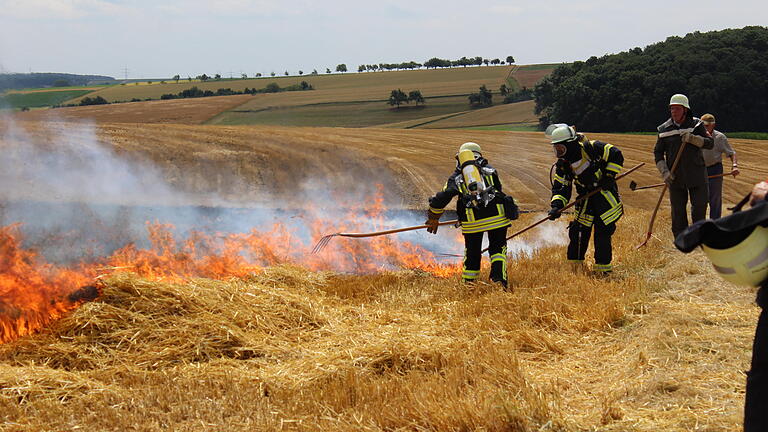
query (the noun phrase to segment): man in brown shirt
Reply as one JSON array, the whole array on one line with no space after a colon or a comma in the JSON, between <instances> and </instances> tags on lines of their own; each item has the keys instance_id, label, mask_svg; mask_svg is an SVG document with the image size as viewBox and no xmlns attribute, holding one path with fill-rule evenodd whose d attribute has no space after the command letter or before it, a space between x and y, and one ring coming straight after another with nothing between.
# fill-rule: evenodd
<instances>
[{"instance_id":1,"label":"man in brown shirt","mask_svg":"<svg viewBox=\"0 0 768 432\"><path fill-rule=\"evenodd\" d=\"M722 155L725 154L731 159L732 165L731 173L734 177L739 174L737 162L736 153L728 142L727 137L719 131L715 130L716 123L714 115L707 113L700 118L708 133L714 140L714 147L711 149L701 149L707 169L707 174L709 177L722 174L724 171L722 161ZM722 204L723 176L715 178L708 178L709 194L709 217L713 219L721 218Z\"/></svg>"}]
</instances>

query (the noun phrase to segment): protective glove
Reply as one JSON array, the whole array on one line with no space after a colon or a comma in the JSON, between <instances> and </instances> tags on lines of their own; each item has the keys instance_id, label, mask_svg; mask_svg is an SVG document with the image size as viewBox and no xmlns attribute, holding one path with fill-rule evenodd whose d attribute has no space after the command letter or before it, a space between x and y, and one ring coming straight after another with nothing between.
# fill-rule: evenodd
<instances>
[{"instance_id":1,"label":"protective glove","mask_svg":"<svg viewBox=\"0 0 768 432\"><path fill-rule=\"evenodd\" d=\"M432 234L436 234L438 230L439 225L438 225L441 214L436 214L429 210L427 212L427 219L424 224L427 225L427 231Z\"/></svg>"},{"instance_id":2,"label":"protective glove","mask_svg":"<svg viewBox=\"0 0 768 432\"><path fill-rule=\"evenodd\" d=\"M519 209L515 201L512 196L508 195L504 197L504 208L507 218L511 220L515 220L519 218Z\"/></svg>"},{"instance_id":3,"label":"protective glove","mask_svg":"<svg viewBox=\"0 0 768 432\"><path fill-rule=\"evenodd\" d=\"M661 160L656 163L656 166L660 173L664 182L671 184L674 180L674 176L669 170L665 161Z\"/></svg>"},{"instance_id":4,"label":"protective glove","mask_svg":"<svg viewBox=\"0 0 768 432\"><path fill-rule=\"evenodd\" d=\"M602 189L605 190L609 190L614 185L615 181L615 173L611 172L606 172L600 179L598 182L598 186Z\"/></svg>"},{"instance_id":5,"label":"protective glove","mask_svg":"<svg viewBox=\"0 0 768 432\"><path fill-rule=\"evenodd\" d=\"M704 137L694 134L690 132L684 132L680 135L683 142L692 144L699 148L702 148L704 144Z\"/></svg>"},{"instance_id":6,"label":"protective glove","mask_svg":"<svg viewBox=\"0 0 768 432\"><path fill-rule=\"evenodd\" d=\"M551 220L555 220L560 217L561 213L561 207L553 205L551 209L548 212L548 219Z\"/></svg>"}]
</instances>

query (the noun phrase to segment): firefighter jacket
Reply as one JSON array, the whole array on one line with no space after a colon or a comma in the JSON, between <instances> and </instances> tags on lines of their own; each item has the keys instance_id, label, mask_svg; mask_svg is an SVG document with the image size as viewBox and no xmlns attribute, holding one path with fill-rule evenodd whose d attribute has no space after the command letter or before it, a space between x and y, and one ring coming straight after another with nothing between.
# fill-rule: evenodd
<instances>
[{"instance_id":1,"label":"firefighter jacket","mask_svg":"<svg viewBox=\"0 0 768 432\"><path fill-rule=\"evenodd\" d=\"M677 125L670 119L657 127L658 135L654 150L655 163L665 159L667 166L671 171L673 163L682 143L681 133L688 132L705 137L704 149L712 149L715 141L708 135L704 126L697 117L687 116L681 125ZM687 188L698 186L702 186L708 182L706 167L701 149L691 144L686 144L682 155L674 174L672 185Z\"/></svg>"},{"instance_id":2,"label":"firefighter jacket","mask_svg":"<svg viewBox=\"0 0 768 432\"><path fill-rule=\"evenodd\" d=\"M483 158L479 158L477 162L486 185L494 189L495 197L485 206L471 207L471 197L466 185L463 180L462 172L458 167L448 179L442 191L429 199L430 212L438 215L443 213L445 208L454 196L458 196L457 205L457 213L464 234L478 233L509 226L511 222L505 211L505 195L502 191L502 186L496 170Z\"/></svg>"},{"instance_id":3,"label":"firefighter jacket","mask_svg":"<svg viewBox=\"0 0 768 432\"><path fill-rule=\"evenodd\" d=\"M620 150L611 144L596 140L591 141L583 137L578 142L578 151L569 151L566 155L566 159L557 164L553 182L551 203L553 207L562 208L570 201L572 190L572 182L576 187L577 195L582 196L595 189L595 183L608 173L615 175L619 173L623 167L624 158ZM593 225L595 217L599 217L606 226L615 222L623 215L623 208L616 183L611 181L610 186L576 204L576 221L589 228Z\"/></svg>"}]
</instances>

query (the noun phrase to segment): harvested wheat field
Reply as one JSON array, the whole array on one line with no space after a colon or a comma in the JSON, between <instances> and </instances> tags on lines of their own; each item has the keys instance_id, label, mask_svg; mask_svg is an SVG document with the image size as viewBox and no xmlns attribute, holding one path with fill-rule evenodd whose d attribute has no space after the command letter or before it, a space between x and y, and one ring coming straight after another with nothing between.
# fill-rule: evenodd
<instances>
[{"instance_id":1,"label":"harvested wheat field","mask_svg":"<svg viewBox=\"0 0 768 432\"><path fill-rule=\"evenodd\" d=\"M626 186L631 179L642 185L659 181L652 162L653 136L589 135L615 143L625 152L625 169L645 161L646 165L619 183L627 209L614 238L615 274L607 280L570 272L565 265L565 221L548 222L510 242L510 292L485 283L468 286L459 283L460 259L414 264L436 252L461 253L461 242L448 226L408 247L396 235L373 241L334 239L329 249L313 257L308 251L322 233L371 228L356 219L385 218L370 207L402 211L425 208L426 198L440 188L453 167L455 150L464 140L478 142L523 210L531 210L511 227L516 231L541 218L549 200L550 147L541 133L370 129L233 127L113 124L95 126L7 122L0 127L3 155L48 155L62 145L92 144L75 159L83 165L99 147L126 165L112 164L108 177L88 171L97 184L128 177L134 164L153 171L152 186L136 196L95 188L77 196L39 188L33 173L8 163L28 180L2 193L0 306L5 344L0 344L1 422L5 430L309 430L670 431L739 431L745 377L757 312L751 291L719 280L701 253L682 255L672 247L666 202L649 246L636 251L659 189L631 192ZM291 216L242 234L227 234L219 245L215 232L203 232L185 239L172 236L169 228L151 224L152 246L127 245L94 262L44 264L45 241L26 249L20 226L7 226L17 202L36 199L53 206L84 199L150 206L170 200L169 190L180 205L280 207ZM734 203L763 175L759 141L734 140L744 174L726 181L725 203ZM310 204L324 216L308 234L281 228L277 222L314 218ZM23 302L6 294L20 281L46 295ZM30 304L58 306L38 331L26 328L42 310L29 311ZM402 224L422 222L417 213L397 221ZM334 267L350 257L360 258L350 267ZM70 291L87 283L94 287L74 296ZM45 152L19 150L27 141ZM42 237L53 243L64 231Z\"/></svg>"}]
</instances>

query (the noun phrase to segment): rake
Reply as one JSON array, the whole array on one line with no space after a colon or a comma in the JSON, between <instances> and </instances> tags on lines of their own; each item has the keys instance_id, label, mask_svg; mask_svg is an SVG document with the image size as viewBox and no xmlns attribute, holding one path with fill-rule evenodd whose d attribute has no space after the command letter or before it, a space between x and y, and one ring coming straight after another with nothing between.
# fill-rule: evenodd
<instances>
[{"instance_id":1,"label":"rake","mask_svg":"<svg viewBox=\"0 0 768 432\"><path fill-rule=\"evenodd\" d=\"M660 187L666 183L661 183L644 186L638 186L635 180L631 181L629 186L632 191ZM707 178L710 179L725 177L733 174L733 170L732 172L725 173L708 176Z\"/></svg>"},{"instance_id":2,"label":"rake","mask_svg":"<svg viewBox=\"0 0 768 432\"><path fill-rule=\"evenodd\" d=\"M334 237L341 237L362 238L379 236L414 230L427 228L427 225L418 225L420 226L415 226L382 231L367 233L344 233L342 232L326 235L321 238L313 248L311 253L315 254L323 250ZM438 226L449 225L456 225L460 222L457 220L451 220L449 221L438 222Z\"/></svg>"},{"instance_id":3,"label":"rake","mask_svg":"<svg viewBox=\"0 0 768 432\"><path fill-rule=\"evenodd\" d=\"M669 186L665 181L662 185L663 186L657 202L650 219L648 229L644 241L635 248L639 249L647 244L650 239L652 235L654 222L658 212L660 205L667 190ZM674 161L669 173L673 175L678 165L682 155L684 149L687 143L686 141L682 141L677 153Z\"/></svg>"}]
</instances>

